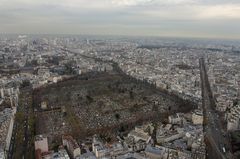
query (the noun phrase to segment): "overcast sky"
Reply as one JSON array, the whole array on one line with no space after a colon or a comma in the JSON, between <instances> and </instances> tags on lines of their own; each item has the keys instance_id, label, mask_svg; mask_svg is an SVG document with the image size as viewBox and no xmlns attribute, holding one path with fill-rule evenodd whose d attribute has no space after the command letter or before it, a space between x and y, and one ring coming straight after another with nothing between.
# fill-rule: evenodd
<instances>
[{"instance_id":1,"label":"overcast sky","mask_svg":"<svg viewBox=\"0 0 240 159\"><path fill-rule=\"evenodd\" d=\"M19 33L42 34L91 34L136 35L165 36L184 37L202 37L225 38L240 38L240 0L0 0L0 33Z\"/></svg>"}]
</instances>

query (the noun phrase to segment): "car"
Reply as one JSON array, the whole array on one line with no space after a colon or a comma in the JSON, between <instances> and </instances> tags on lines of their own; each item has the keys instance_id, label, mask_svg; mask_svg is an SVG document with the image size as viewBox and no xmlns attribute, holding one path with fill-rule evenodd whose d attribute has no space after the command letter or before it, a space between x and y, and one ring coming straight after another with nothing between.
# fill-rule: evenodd
<instances>
[{"instance_id":1,"label":"car","mask_svg":"<svg viewBox=\"0 0 240 159\"><path fill-rule=\"evenodd\" d=\"M225 147L222 147L223 154L224 153L226 153L226 151Z\"/></svg>"}]
</instances>

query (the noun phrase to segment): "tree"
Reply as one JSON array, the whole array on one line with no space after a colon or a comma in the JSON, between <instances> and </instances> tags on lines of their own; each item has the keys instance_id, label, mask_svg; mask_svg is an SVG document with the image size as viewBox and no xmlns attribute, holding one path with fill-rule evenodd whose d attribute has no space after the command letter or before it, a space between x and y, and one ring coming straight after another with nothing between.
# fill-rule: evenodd
<instances>
[{"instance_id":1,"label":"tree","mask_svg":"<svg viewBox=\"0 0 240 159\"><path fill-rule=\"evenodd\" d=\"M118 121L120 119L120 115L117 113L116 112L115 117Z\"/></svg>"},{"instance_id":2,"label":"tree","mask_svg":"<svg viewBox=\"0 0 240 159\"><path fill-rule=\"evenodd\" d=\"M16 121L20 122L21 123L24 119L24 114L21 112L17 112L15 116Z\"/></svg>"},{"instance_id":3,"label":"tree","mask_svg":"<svg viewBox=\"0 0 240 159\"><path fill-rule=\"evenodd\" d=\"M30 81L28 80L23 80L22 84L21 85L22 89L23 88L30 86Z\"/></svg>"},{"instance_id":4,"label":"tree","mask_svg":"<svg viewBox=\"0 0 240 159\"><path fill-rule=\"evenodd\" d=\"M91 96L87 95L86 97L89 103L92 103L93 102L93 98Z\"/></svg>"},{"instance_id":5,"label":"tree","mask_svg":"<svg viewBox=\"0 0 240 159\"><path fill-rule=\"evenodd\" d=\"M130 99L134 99L134 96L132 91L129 91L129 93Z\"/></svg>"},{"instance_id":6,"label":"tree","mask_svg":"<svg viewBox=\"0 0 240 159\"><path fill-rule=\"evenodd\" d=\"M73 65L74 61L69 61L69 62L65 64L65 70L67 74L74 74L74 72Z\"/></svg>"}]
</instances>

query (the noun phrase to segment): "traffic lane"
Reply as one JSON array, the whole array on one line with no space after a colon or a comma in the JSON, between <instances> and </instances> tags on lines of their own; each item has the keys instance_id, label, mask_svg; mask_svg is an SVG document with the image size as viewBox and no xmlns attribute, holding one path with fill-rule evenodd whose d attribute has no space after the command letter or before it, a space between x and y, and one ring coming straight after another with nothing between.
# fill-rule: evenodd
<instances>
[{"instance_id":1,"label":"traffic lane","mask_svg":"<svg viewBox=\"0 0 240 159\"><path fill-rule=\"evenodd\" d=\"M206 135L210 137L213 137L211 141L214 142L211 144L215 145L216 152L222 154L220 151L221 148L223 144L222 143L221 139L223 139L222 136L222 132L220 131L219 130L221 124L220 123L216 114L217 113L214 113L212 105L214 104L211 97L211 91L209 87L210 86L208 82L206 71L203 59L200 59L200 69L201 77L202 85L201 83L202 90L202 94L203 100L202 98L204 113L205 111L204 116L206 117L209 126L205 127L207 131ZM210 122L210 126L209 124Z\"/></svg>"}]
</instances>

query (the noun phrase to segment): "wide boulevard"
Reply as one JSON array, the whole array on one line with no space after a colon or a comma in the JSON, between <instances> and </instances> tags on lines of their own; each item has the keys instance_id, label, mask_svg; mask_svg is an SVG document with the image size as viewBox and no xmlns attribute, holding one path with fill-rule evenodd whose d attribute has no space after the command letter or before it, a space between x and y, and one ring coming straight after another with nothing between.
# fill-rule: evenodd
<instances>
[{"instance_id":1,"label":"wide boulevard","mask_svg":"<svg viewBox=\"0 0 240 159\"><path fill-rule=\"evenodd\" d=\"M199 59L200 69L201 78L202 96L202 101L204 120L204 127L205 141L207 145L207 158L212 159L225 159L232 158L231 152L230 149L230 144L227 135L226 130L222 122L221 121L219 116L215 109L216 105L213 97L209 82L206 68L204 58Z\"/></svg>"}]
</instances>

